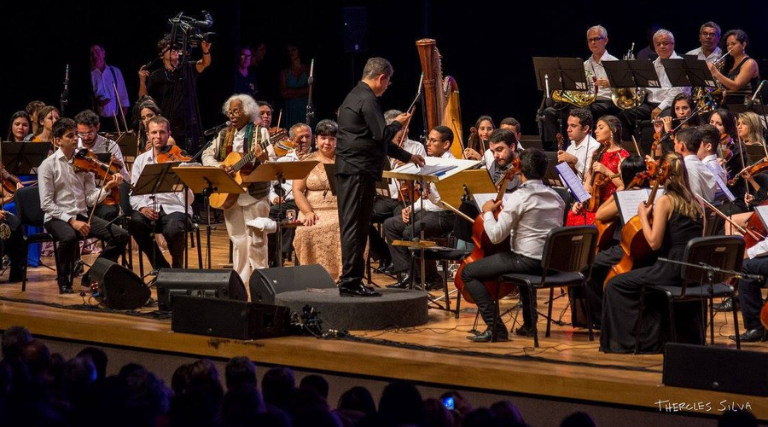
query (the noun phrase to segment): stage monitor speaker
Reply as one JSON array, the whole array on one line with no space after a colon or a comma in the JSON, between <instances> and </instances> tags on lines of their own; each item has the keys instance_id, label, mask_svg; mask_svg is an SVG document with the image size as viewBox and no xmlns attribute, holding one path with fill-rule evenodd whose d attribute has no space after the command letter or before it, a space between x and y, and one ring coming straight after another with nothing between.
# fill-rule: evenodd
<instances>
[{"instance_id":1,"label":"stage monitor speaker","mask_svg":"<svg viewBox=\"0 0 768 427\"><path fill-rule=\"evenodd\" d=\"M343 7L343 26L344 48L345 53L367 52L368 48L368 38L367 7Z\"/></svg>"},{"instance_id":2,"label":"stage monitor speaker","mask_svg":"<svg viewBox=\"0 0 768 427\"><path fill-rule=\"evenodd\" d=\"M174 300L172 316L172 331L177 332L246 340L285 336L290 334L290 309L286 307L251 303L243 301L192 297L186 296L176 296Z\"/></svg>"},{"instance_id":3,"label":"stage monitor speaker","mask_svg":"<svg viewBox=\"0 0 768 427\"><path fill-rule=\"evenodd\" d=\"M663 385L672 386L762 396L768 396L768 353L740 350L698 345L670 343L665 348L663 364Z\"/></svg>"},{"instance_id":4,"label":"stage monitor speaker","mask_svg":"<svg viewBox=\"0 0 768 427\"><path fill-rule=\"evenodd\" d=\"M175 297L182 295L206 298L227 299L247 301L247 294L243 282L237 273L230 269L213 269L209 270L191 269L160 269L155 283L157 288L159 310L173 310Z\"/></svg>"},{"instance_id":5,"label":"stage monitor speaker","mask_svg":"<svg viewBox=\"0 0 768 427\"><path fill-rule=\"evenodd\" d=\"M280 267L256 270L250 278L249 285L252 302L275 305L275 295L284 292L314 288L325 289L336 288L336 284L326 270L319 264L286 267Z\"/></svg>"},{"instance_id":6,"label":"stage monitor speaker","mask_svg":"<svg viewBox=\"0 0 768 427\"><path fill-rule=\"evenodd\" d=\"M121 310L135 309L144 306L151 297L151 292L148 286L144 284L140 277L126 268L114 262L104 258L97 258L87 273L88 274L92 285L97 285L100 292L103 303L109 308Z\"/></svg>"}]
</instances>

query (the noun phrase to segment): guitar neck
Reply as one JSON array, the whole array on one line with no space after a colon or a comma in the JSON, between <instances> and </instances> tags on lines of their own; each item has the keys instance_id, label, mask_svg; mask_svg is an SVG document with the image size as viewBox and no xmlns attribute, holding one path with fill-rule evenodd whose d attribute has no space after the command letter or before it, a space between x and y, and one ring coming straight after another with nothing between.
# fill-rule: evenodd
<instances>
[{"instance_id":1,"label":"guitar neck","mask_svg":"<svg viewBox=\"0 0 768 427\"><path fill-rule=\"evenodd\" d=\"M236 172L243 168L246 165L252 162L256 158L253 151L250 151L244 155L236 164L232 166L232 170ZM265 140L257 143L263 151L266 151L268 145Z\"/></svg>"}]
</instances>

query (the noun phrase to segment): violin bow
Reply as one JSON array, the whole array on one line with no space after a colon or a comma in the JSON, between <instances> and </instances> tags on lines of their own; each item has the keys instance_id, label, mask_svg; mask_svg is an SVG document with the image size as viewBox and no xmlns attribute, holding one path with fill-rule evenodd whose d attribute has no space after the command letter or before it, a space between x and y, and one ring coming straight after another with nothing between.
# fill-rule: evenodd
<instances>
[{"instance_id":1,"label":"violin bow","mask_svg":"<svg viewBox=\"0 0 768 427\"><path fill-rule=\"evenodd\" d=\"M742 227L730 219L730 218L707 201L704 198L697 196L701 202L714 212L721 218L729 223L739 231L743 235L750 234L752 238L759 241L765 239L765 237L751 230L748 230Z\"/></svg>"},{"instance_id":2,"label":"violin bow","mask_svg":"<svg viewBox=\"0 0 768 427\"><path fill-rule=\"evenodd\" d=\"M631 136L631 137L637 152L639 156L640 156L643 160L645 156L644 154L640 148L636 139L634 135Z\"/></svg>"},{"instance_id":3,"label":"violin bow","mask_svg":"<svg viewBox=\"0 0 768 427\"><path fill-rule=\"evenodd\" d=\"M93 206L89 215L88 222L89 226L91 224L94 213L102 194L104 189L104 185L106 185L106 177L109 173L114 159L114 156L110 158L110 161L105 171L104 172L104 176L102 176L102 185L100 186L98 196Z\"/></svg>"}]
</instances>

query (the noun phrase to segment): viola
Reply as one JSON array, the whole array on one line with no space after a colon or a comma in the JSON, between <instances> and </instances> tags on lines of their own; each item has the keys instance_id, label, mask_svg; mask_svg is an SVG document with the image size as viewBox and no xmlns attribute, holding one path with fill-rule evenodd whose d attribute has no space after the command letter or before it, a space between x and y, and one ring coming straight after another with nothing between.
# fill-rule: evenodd
<instances>
[{"instance_id":1,"label":"viola","mask_svg":"<svg viewBox=\"0 0 768 427\"><path fill-rule=\"evenodd\" d=\"M763 172L768 171L768 156L747 167L740 171L738 175L743 177L746 173L753 176Z\"/></svg>"},{"instance_id":2,"label":"viola","mask_svg":"<svg viewBox=\"0 0 768 427\"><path fill-rule=\"evenodd\" d=\"M455 286L467 302L474 303L474 300L466 288L461 277L462 272L466 265L497 253L508 252L511 250L511 244L508 238L499 243L494 244L485 232L483 214L482 212L475 220L472 229L472 239L475 245L471 254L463 260L456 273L455 278ZM512 163L511 166L501 181L495 201L500 201L505 193L508 181L512 179L520 170L520 166L519 159L515 158ZM498 279L485 281L484 284L490 295L502 297L512 292L516 289L516 285L504 285L503 289L499 289L500 285ZM500 207L493 212L495 218L498 218L501 209Z\"/></svg>"},{"instance_id":3,"label":"viola","mask_svg":"<svg viewBox=\"0 0 768 427\"><path fill-rule=\"evenodd\" d=\"M73 158L73 165L75 172L92 172L102 180L102 184L113 179L114 175L119 174L119 167L114 164L108 165L98 160L94 152L88 149L84 148L77 151ZM113 187L110 193L102 203L105 205L115 205L119 204L119 187Z\"/></svg>"},{"instance_id":4,"label":"viola","mask_svg":"<svg viewBox=\"0 0 768 427\"><path fill-rule=\"evenodd\" d=\"M156 157L156 163L179 162L189 162L192 158L191 156L187 156L178 146L172 145L167 145L161 149L159 154Z\"/></svg>"},{"instance_id":5,"label":"viola","mask_svg":"<svg viewBox=\"0 0 768 427\"><path fill-rule=\"evenodd\" d=\"M631 271L636 262L642 262L646 261L653 251L645 238L642 228L642 224L639 216L634 216L623 226L620 244L623 252L622 258L617 265L612 266L604 282L604 288L612 278L618 275ZM653 188L646 203L647 207L653 204L658 189L669 177L671 167L668 162L662 162L656 169L656 174L653 178L654 182Z\"/></svg>"}]
</instances>

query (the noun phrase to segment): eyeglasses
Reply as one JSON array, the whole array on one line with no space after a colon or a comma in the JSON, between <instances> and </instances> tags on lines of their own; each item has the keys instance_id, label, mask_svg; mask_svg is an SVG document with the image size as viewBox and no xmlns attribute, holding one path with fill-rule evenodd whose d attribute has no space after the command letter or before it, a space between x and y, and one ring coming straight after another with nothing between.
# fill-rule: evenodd
<instances>
[{"instance_id":1,"label":"eyeglasses","mask_svg":"<svg viewBox=\"0 0 768 427\"><path fill-rule=\"evenodd\" d=\"M429 144L436 144L444 142L438 139L428 138L426 142Z\"/></svg>"},{"instance_id":2,"label":"eyeglasses","mask_svg":"<svg viewBox=\"0 0 768 427\"><path fill-rule=\"evenodd\" d=\"M719 35L715 32L701 32L700 35L706 38L715 38Z\"/></svg>"},{"instance_id":3,"label":"eyeglasses","mask_svg":"<svg viewBox=\"0 0 768 427\"><path fill-rule=\"evenodd\" d=\"M596 43L606 38L601 36L600 37L588 38L588 42L591 43Z\"/></svg>"},{"instance_id":4,"label":"eyeglasses","mask_svg":"<svg viewBox=\"0 0 768 427\"><path fill-rule=\"evenodd\" d=\"M78 131L77 136L82 137L80 138L91 136L93 136L97 133L94 131L91 131L87 132L79 132Z\"/></svg>"},{"instance_id":5,"label":"eyeglasses","mask_svg":"<svg viewBox=\"0 0 768 427\"><path fill-rule=\"evenodd\" d=\"M240 109L236 108L228 111L227 112L227 116L236 116L240 115L241 111Z\"/></svg>"}]
</instances>

